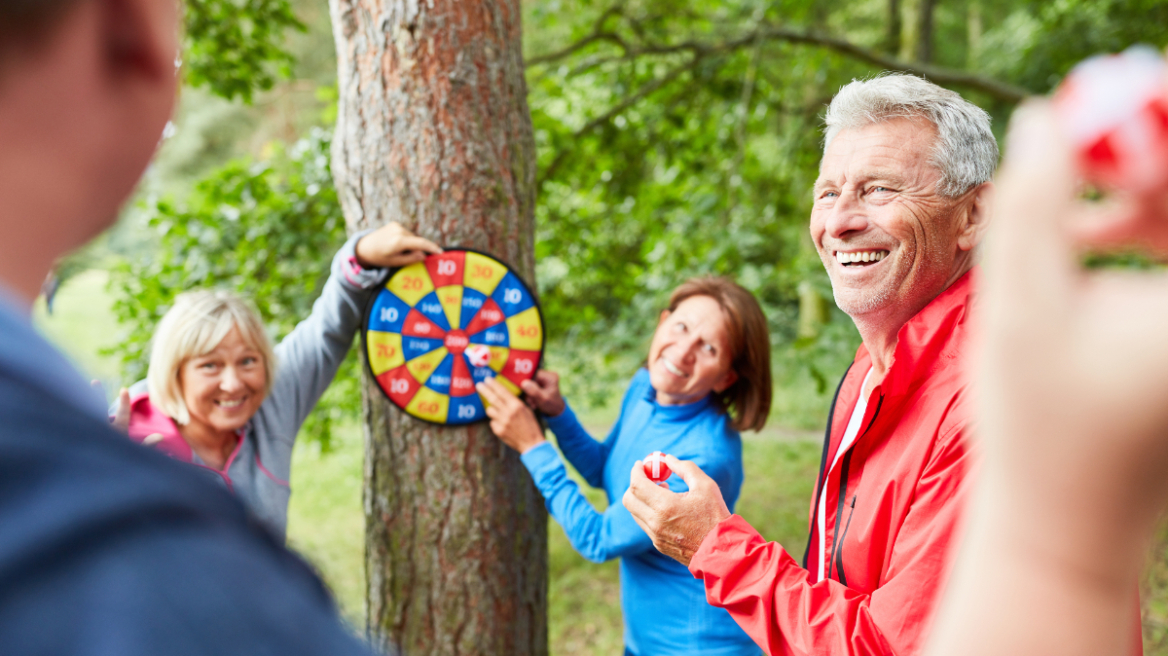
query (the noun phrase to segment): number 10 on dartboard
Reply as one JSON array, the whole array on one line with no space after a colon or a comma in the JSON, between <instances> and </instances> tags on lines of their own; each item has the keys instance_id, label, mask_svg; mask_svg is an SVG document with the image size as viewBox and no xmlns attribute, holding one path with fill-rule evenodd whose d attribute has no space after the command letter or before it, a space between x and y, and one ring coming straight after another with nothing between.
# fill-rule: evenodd
<instances>
[{"instance_id":1,"label":"number 10 on dartboard","mask_svg":"<svg viewBox=\"0 0 1168 656\"><path fill-rule=\"evenodd\" d=\"M490 255L466 249L451 249L393 272L369 302L362 328L363 346L370 372L387 398L405 412L421 420L441 424L466 424L486 419L484 402L474 385L492 377L518 395L522 381L533 377L542 359L544 327L541 312L530 289L507 265Z\"/></svg>"}]
</instances>

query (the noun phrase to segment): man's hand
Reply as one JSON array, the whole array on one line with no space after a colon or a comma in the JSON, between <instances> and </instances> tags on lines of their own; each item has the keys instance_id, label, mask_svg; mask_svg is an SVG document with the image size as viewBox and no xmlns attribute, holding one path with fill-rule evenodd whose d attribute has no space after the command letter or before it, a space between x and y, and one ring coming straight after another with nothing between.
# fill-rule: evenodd
<instances>
[{"instance_id":1,"label":"man's hand","mask_svg":"<svg viewBox=\"0 0 1168 656\"><path fill-rule=\"evenodd\" d=\"M400 267L421 261L429 254L439 254L443 250L431 241L417 236L397 222L391 222L364 236L358 241L355 248L358 263L364 268L377 268Z\"/></svg>"},{"instance_id":2,"label":"man's hand","mask_svg":"<svg viewBox=\"0 0 1168 656\"><path fill-rule=\"evenodd\" d=\"M1130 653L1136 616L1133 602L1150 535L1168 500L1168 279L1163 271L1091 271L1082 266L1083 251L1123 243L1162 253L1168 246L1168 211L1162 199L1113 196L1104 204L1082 200L1074 155L1046 102L1031 102L1014 113L999 181L995 230L987 247L977 319L982 345L976 380L983 457L965 539L927 653L949 656L1051 654L1070 656Z\"/></svg>"},{"instance_id":3,"label":"man's hand","mask_svg":"<svg viewBox=\"0 0 1168 656\"><path fill-rule=\"evenodd\" d=\"M520 386L526 395L528 405L550 417L558 416L564 411L566 404L560 392L558 382L560 377L556 373L540 369L533 379L523 381Z\"/></svg>"},{"instance_id":4,"label":"man's hand","mask_svg":"<svg viewBox=\"0 0 1168 656\"><path fill-rule=\"evenodd\" d=\"M494 378L490 378L476 385L476 389L489 403L486 409L492 431L506 444L522 454L545 442L542 430L532 411L504 386Z\"/></svg>"},{"instance_id":5,"label":"man's hand","mask_svg":"<svg viewBox=\"0 0 1168 656\"><path fill-rule=\"evenodd\" d=\"M690 490L680 494L655 484L645 475L642 461L637 461L631 473L631 483L623 498L623 503L639 526L647 533L659 551L687 566L707 535L718 523L731 516L717 484L695 464L666 455L665 461L673 472L682 478Z\"/></svg>"}]
</instances>

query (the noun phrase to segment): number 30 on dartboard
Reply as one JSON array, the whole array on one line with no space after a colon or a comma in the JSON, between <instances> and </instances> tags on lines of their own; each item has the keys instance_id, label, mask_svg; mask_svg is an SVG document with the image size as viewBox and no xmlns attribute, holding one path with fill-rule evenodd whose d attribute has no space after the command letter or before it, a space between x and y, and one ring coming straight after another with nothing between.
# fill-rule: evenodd
<instances>
[{"instance_id":1,"label":"number 30 on dartboard","mask_svg":"<svg viewBox=\"0 0 1168 656\"><path fill-rule=\"evenodd\" d=\"M490 255L467 249L453 248L393 272L383 286L375 292L368 305L362 326L363 348L366 363L379 388L392 403L417 419L440 424L465 424L486 419L485 402L475 389L475 385L491 377L519 396L521 383L535 375L543 356L543 319L536 299L524 281L504 263Z\"/></svg>"}]
</instances>

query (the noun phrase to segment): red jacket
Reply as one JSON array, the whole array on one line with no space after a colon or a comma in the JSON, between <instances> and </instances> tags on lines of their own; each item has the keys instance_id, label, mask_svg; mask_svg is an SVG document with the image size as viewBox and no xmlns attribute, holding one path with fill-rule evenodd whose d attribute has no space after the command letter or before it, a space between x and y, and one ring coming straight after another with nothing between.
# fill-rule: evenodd
<instances>
[{"instance_id":1,"label":"red jacket","mask_svg":"<svg viewBox=\"0 0 1168 656\"><path fill-rule=\"evenodd\" d=\"M947 561L961 514L971 456L968 435L971 414L970 399L959 361L968 338L966 322L973 272L955 282L900 329L894 359L883 381L872 390L857 438L828 471L823 471L834 459L872 361L863 345L837 391L829 419L817 491L812 498L809 547L802 566L777 543L767 543L742 517L731 516L710 532L691 561L690 571L705 582L709 603L725 609L771 655L916 654L923 650L929 620L941 590ZM826 494L825 554L819 553L815 514L821 492ZM826 581L816 581L820 558L825 558Z\"/></svg>"}]
</instances>

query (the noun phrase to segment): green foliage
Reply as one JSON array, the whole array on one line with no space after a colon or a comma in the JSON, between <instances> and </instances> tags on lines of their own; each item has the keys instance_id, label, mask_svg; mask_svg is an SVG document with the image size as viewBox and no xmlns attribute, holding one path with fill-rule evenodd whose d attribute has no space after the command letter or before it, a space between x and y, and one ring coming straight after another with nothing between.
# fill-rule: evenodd
<instances>
[{"instance_id":1,"label":"green foliage","mask_svg":"<svg viewBox=\"0 0 1168 656\"><path fill-rule=\"evenodd\" d=\"M197 183L188 199L180 203L168 198L147 205L148 227L158 236L159 248L142 259L123 262L114 269L110 284L115 315L128 331L111 352L119 357L126 380L143 379L148 364L150 339L156 324L178 294L192 289L225 288L253 301L275 342L284 337L298 322L308 316L328 274L330 260L345 238L344 224L329 171L329 133L319 129L287 150L279 147L267 161L235 160ZM355 413L359 397L356 358L351 352L333 385L306 424L305 432L328 446L333 422L347 413Z\"/></svg>"},{"instance_id":2,"label":"green foliage","mask_svg":"<svg viewBox=\"0 0 1168 656\"><path fill-rule=\"evenodd\" d=\"M204 86L226 99L238 98L250 104L255 91L271 89L279 77L290 77L293 58L282 46L284 32L289 29L304 31L305 27L294 14L288 0L186 0L184 65L187 82L195 86Z\"/></svg>"}]
</instances>

